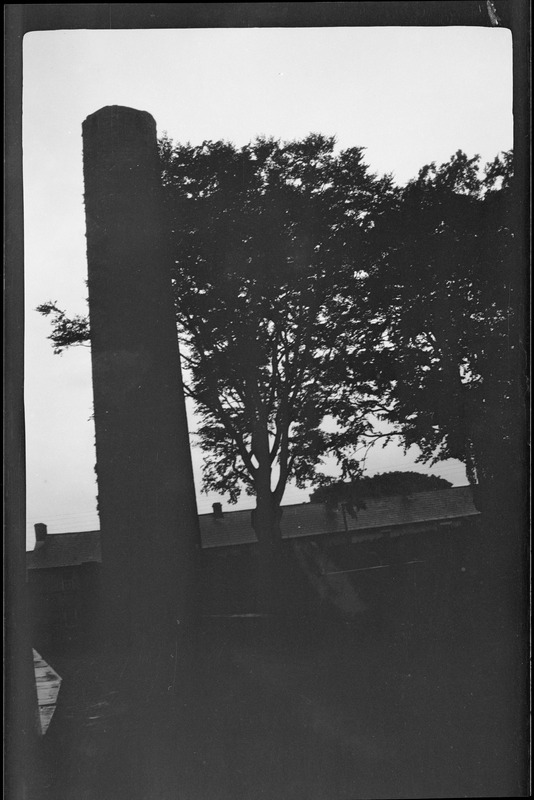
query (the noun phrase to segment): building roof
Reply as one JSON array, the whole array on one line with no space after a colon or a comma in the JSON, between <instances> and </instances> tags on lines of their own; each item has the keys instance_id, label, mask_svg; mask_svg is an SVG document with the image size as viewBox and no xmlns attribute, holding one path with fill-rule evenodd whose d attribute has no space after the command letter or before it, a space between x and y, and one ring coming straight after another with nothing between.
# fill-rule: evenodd
<instances>
[{"instance_id":1,"label":"building roof","mask_svg":"<svg viewBox=\"0 0 534 800\"><path fill-rule=\"evenodd\" d=\"M354 517L340 507L331 510L322 504L301 504L282 507L281 530L283 539L331 534L349 533L358 538L381 533L394 528L398 531L416 525L456 520L478 515L472 500L472 491L470 485L427 492L365 499L366 508L357 512ZM89 531L63 534L49 534L41 547L27 554L27 568L32 569L72 566L84 563L101 561L100 531ZM204 549L253 543L257 540L251 524L251 510L225 511L220 519L211 513L199 515L202 545Z\"/></svg>"},{"instance_id":2,"label":"building roof","mask_svg":"<svg viewBox=\"0 0 534 800\"><path fill-rule=\"evenodd\" d=\"M457 519L473 516L479 513L473 505L471 486L465 486L419 493L365 499L366 508L356 512L356 517L352 516L340 506L336 509L329 509L325 505L309 503L282 507L281 530L283 539L329 534L350 533L363 536L366 532L395 527ZM204 548L253 543L256 539L251 523L251 510L225 512L220 519L211 514L199 515L202 544Z\"/></svg>"},{"instance_id":3,"label":"building roof","mask_svg":"<svg viewBox=\"0 0 534 800\"><path fill-rule=\"evenodd\" d=\"M75 566L91 562L101 562L100 530L47 535L43 543L36 549L26 554L26 564L28 569L40 569Z\"/></svg>"}]
</instances>

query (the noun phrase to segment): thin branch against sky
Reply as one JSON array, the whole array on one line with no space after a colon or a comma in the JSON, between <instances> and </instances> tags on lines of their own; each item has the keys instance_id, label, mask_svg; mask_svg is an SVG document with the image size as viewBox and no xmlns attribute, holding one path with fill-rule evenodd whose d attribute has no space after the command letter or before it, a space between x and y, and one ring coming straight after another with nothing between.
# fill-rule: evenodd
<instances>
[{"instance_id":1,"label":"thin branch against sky","mask_svg":"<svg viewBox=\"0 0 534 800\"><path fill-rule=\"evenodd\" d=\"M311 131L335 136L339 147L365 146L367 162L376 173L392 172L397 182L404 183L429 161L444 162L459 148L488 160L512 146L512 45L510 32L505 29L446 27L442 28L347 28L102 31L90 30L32 32L24 39L24 168L26 296L26 396L28 525L48 521L51 531L97 528L90 354L81 348L54 357L49 340L49 322L34 311L36 305L52 298L71 313L86 313L86 268L81 129L82 120L102 106L120 103L151 112L160 132L179 142L224 139L243 145L261 133L286 140L303 137ZM371 454L370 472L413 466L396 447ZM432 469L455 483L465 483L465 472L456 462ZM309 493L289 491L283 502L305 501ZM209 510L215 498L199 496L199 510ZM194 452L197 475L201 456Z\"/></svg>"}]
</instances>

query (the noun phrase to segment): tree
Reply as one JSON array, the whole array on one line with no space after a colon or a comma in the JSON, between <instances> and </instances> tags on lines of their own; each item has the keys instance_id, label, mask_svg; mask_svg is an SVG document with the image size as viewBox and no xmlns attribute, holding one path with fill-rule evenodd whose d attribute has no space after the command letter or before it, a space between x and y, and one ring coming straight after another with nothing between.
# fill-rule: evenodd
<instances>
[{"instance_id":1,"label":"tree","mask_svg":"<svg viewBox=\"0 0 534 800\"><path fill-rule=\"evenodd\" d=\"M310 495L310 503L321 503L337 506L341 501L356 507L365 507L364 501L369 498L397 495L401 495L452 488L452 484L448 481L435 475L428 475L411 471L390 471L392 472L379 473L373 476L363 476L352 482L333 482L320 487Z\"/></svg>"},{"instance_id":2,"label":"tree","mask_svg":"<svg viewBox=\"0 0 534 800\"><path fill-rule=\"evenodd\" d=\"M185 362L189 374L188 389L202 418L198 430L201 447L211 455L204 468L204 488L228 494L235 502L242 486L256 497L255 529L260 541L271 542L279 536L279 507L288 481L293 478L300 487L313 478L318 460L327 453L336 453L345 471L351 469L350 453L367 424L361 409L353 406L339 431L329 433L322 424L329 415L340 420L340 398L331 392L329 352L334 349L341 322L338 296L348 271L353 271L362 247L362 236L391 185L387 178L379 181L364 167L362 149L353 148L334 156L334 140L312 134L303 141L285 144L261 138L240 150L226 143L204 143L201 147L179 146L163 141L164 182L175 263L176 308Z\"/></svg>"},{"instance_id":3,"label":"tree","mask_svg":"<svg viewBox=\"0 0 534 800\"><path fill-rule=\"evenodd\" d=\"M358 285L358 308L366 310L367 345L353 349L347 346L346 381L356 374L361 382L370 364L377 394L382 398L381 418L393 424L407 448L415 443L422 449L420 460L433 463L446 458L460 459L466 466L469 479L488 497L494 496L496 484L510 486L510 479L520 471L522 397L521 282L514 253L513 188L512 153L502 153L482 171L478 155L470 159L459 150L446 164L426 166L405 188L390 196L390 208L378 218L369 241L369 272Z\"/></svg>"},{"instance_id":4,"label":"tree","mask_svg":"<svg viewBox=\"0 0 534 800\"><path fill-rule=\"evenodd\" d=\"M257 498L253 522L260 544L271 551L280 539L280 504L289 479L301 487L313 479L322 456L333 453L340 463L343 478L354 476L358 467L353 451L368 428L369 399L360 394L357 379L350 387L337 385L337 363L334 357L348 314L354 315L354 299L349 310L345 292L364 252L364 239L393 190L390 178L372 175L364 163L361 147L334 153L335 139L313 134L301 141L285 143L263 138L239 149L226 142L204 142L201 146L175 145L167 138L161 141L162 172L178 329L188 394L194 399L200 420L197 432L201 448L205 451L204 488L226 494L235 503L242 488ZM54 302L39 307L42 313L53 313L55 350L89 337L83 320L69 320Z\"/></svg>"}]
</instances>

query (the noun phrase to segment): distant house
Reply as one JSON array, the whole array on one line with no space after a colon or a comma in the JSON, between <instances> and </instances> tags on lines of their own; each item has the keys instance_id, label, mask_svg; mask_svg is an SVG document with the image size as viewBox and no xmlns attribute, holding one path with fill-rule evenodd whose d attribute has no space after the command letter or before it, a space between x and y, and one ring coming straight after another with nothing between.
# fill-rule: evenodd
<instances>
[{"instance_id":1,"label":"distant house","mask_svg":"<svg viewBox=\"0 0 534 800\"><path fill-rule=\"evenodd\" d=\"M26 554L28 592L32 619L34 647L46 651L48 646L55 647L59 643L72 643L89 633L100 590L100 568L101 558L100 531L93 531L48 535L46 525L40 523L35 526L36 542L34 550Z\"/></svg>"},{"instance_id":2,"label":"distant house","mask_svg":"<svg viewBox=\"0 0 534 800\"><path fill-rule=\"evenodd\" d=\"M319 593L331 594L332 584L356 577L361 581L366 570L399 568L405 565L426 563L428 559L453 558L461 562L469 548L469 532L475 530L480 516L473 503L471 487L465 486L428 492L367 499L365 508L356 512L344 503L335 508L316 504L284 505L281 520L281 532L284 545L294 551ZM100 531L91 531L47 536L44 524L34 550L27 554L28 581L33 602L36 629L51 635L74 638L78 630L86 628L99 591ZM252 527L251 510L223 511L220 504L215 504L213 513L199 515L203 559L202 592L204 610L238 610L253 594L256 580L254 566L256 536Z\"/></svg>"}]
</instances>

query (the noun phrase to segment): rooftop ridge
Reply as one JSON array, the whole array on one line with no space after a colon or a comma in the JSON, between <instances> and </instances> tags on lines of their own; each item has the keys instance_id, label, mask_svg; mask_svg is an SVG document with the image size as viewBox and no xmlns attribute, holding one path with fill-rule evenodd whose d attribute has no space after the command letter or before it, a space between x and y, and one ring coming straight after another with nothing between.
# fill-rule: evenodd
<instances>
[{"instance_id":1,"label":"rooftop ridge","mask_svg":"<svg viewBox=\"0 0 534 800\"><path fill-rule=\"evenodd\" d=\"M427 495L449 493L461 489L471 489L472 487L469 483L461 486L449 487L442 489L435 489L423 492L411 492L388 495L372 496L361 498L365 501L382 500L423 495ZM313 506L324 506L326 503L313 503L308 501L299 503L287 504L281 504L281 509ZM224 514L228 514L243 513L253 511L254 507L243 509L233 509L226 506L224 510ZM212 517L214 512L203 512L198 514L199 517Z\"/></svg>"}]
</instances>

